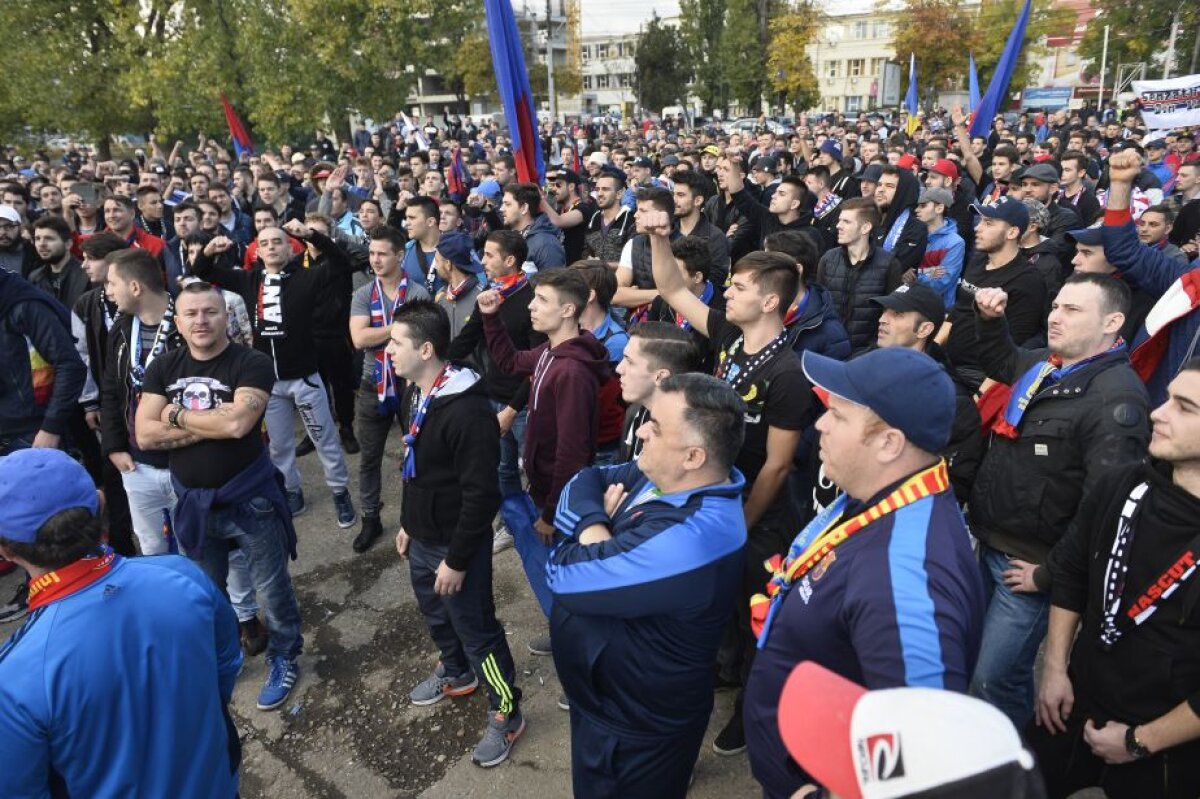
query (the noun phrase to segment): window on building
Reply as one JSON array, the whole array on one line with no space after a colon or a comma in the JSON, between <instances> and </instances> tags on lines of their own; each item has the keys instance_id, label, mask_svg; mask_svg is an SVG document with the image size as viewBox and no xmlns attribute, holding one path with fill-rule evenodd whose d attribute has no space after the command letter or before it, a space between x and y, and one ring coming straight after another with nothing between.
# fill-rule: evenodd
<instances>
[{"instance_id":1,"label":"window on building","mask_svg":"<svg viewBox=\"0 0 1200 799\"><path fill-rule=\"evenodd\" d=\"M874 23L873 30L873 37L877 39L889 39L892 37L890 23L883 21L878 21Z\"/></svg>"},{"instance_id":2,"label":"window on building","mask_svg":"<svg viewBox=\"0 0 1200 799\"><path fill-rule=\"evenodd\" d=\"M609 75L605 74L596 76L596 87L599 89L604 89L609 88Z\"/></svg>"},{"instance_id":3,"label":"window on building","mask_svg":"<svg viewBox=\"0 0 1200 799\"><path fill-rule=\"evenodd\" d=\"M596 57L599 59L605 59L609 58L609 45L606 43L596 45Z\"/></svg>"},{"instance_id":4,"label":"window on building","mask_svg":"<svg viewBox=\"0 0 1200 799\"><path fill-rule=\"evenodd\" d=\"M586 62L591 59L591 45L584 45L581 49L581 57L582 61Z\"/></svg>"},{"instance_id":5,"label":"window on building","mask_svg":"<svg viewBox=\"0 0 1200 799\"><path fill-rule=\"evenodd\" d=\"M632 78L633 76L629 73L622 73L619 77L619 84L621 88L630 88L632 85Z\"/></svg>"},{"instance_id":6,"label":"window on building","mask_svg":"<svg viewBox=\"0 0 1200 799\"><path fill-rule=\"evenodd\" d=\"M852 38L859 39L867 38L868 32L868 23L865 21L858 21L853 24L851 31Z\"/></svg>"},{"instance_id":7,"label":"window on building","mask_svg":"<svg viewBox=\"0 0 1200 799\"><path fill-rule=\"evenodd\" d=\"M635 41L626 42L626 48L625 53L627 57L634 57L636 54L636 49L637 45Z\"/></svg>"},{"instance_id":8,"label":"window on building","mask_svg":"<svg viewBox=\"0 0 1200 799\"><path fill-rule=\"evenodd\" d=\"M848 73L850 77L859 77L863 75L864 59L850 59L848 62Z\"/></svg>"},{"instance_id":9,"label":"window on building","mask_svg":"<svg viewBox=\"0 0 1200 799\"><path fill-rule=\"evenodd\" d=\"M882 75L883 66L887 60L886 58L872 58L870 64L870 74L875 77L878 77Z\"/></svg>"},{"instance_id":10,"label":"window on building","mask_svg":"<svg viewBox=\"0 0 1200 799\"><path fill-rule=\"evenodd\" d=\"M862 110L862 96L846 96L845 98L844 110L847 112L857 112Z\"/></svg>"},{"instance_id":11,"label":"window on building","mask_svg":"<svg viewBox=\"0 0 1200 799\"><path fill-rule=\"evenodd\" d=\"M582 78L582 86L584 90L591 90L593 87L593 79L591 75L583 75Z\"/></svg>"},{"instance_id":12,"label":"window on building","mask_svg":"<svg viewBox=\"0 0 1200 799\"><path fill-rule=\"evenodd\" d=\"M837 78L840 74L840 60L831 60L826 62L826 77L831 78Z\"/></svg>"}]
</instances>

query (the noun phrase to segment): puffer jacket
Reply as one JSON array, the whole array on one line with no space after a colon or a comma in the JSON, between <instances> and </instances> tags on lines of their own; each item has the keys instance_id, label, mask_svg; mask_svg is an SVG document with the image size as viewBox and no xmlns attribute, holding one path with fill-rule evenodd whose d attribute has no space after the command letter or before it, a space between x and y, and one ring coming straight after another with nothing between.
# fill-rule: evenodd
<instances>
[{"instance_id":1,"label":"puffer jacket","mask_svg":"<svg viewBox=\"0 0 1200 799\"><path fill-rule=\"evenodd\" d=\"M818 266L818 282L828 289L834 308L849 334L852 353L871 347L876 341L878 321L882 311L881 306L871 302L872 298L888 294L902 283L903 268L893 255L871 244L863 263L851 265L846 247L840 246L823 254Z\"/></svg>"}]
</instances>

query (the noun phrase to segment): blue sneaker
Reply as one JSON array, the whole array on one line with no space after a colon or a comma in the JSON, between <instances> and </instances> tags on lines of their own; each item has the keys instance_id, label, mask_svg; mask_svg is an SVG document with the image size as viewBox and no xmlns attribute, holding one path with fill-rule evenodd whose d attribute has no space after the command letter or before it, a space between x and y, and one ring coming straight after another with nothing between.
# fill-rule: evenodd
<instances>
[{"instance_id":1,"label":"blue sneaker","mask_svg":"<svg viewBox=\"0 0 1200 799\"><path fill-rule=\"evenodd\" d=\"M285 491L288 506L292 516L295 517L304 513L307 509L302 489L298 489L295 491Z\"/></svg>"},{"instance_id":2,"label":"blue sneaker","mask_svg":"<svg viewBox=\"0 0 1200 799\"><path fill-rule=\"evenodd\" d=\"M339 491L335 490L333 496L338 526L343 529L353 527L357 521L357 515L349 492L346 488Z\"/></svg>"},{"instance_id":3,"label":"blue sneaker","mask_svg":"<svg viewBox=\"0 0 1200 799\"><path fill-rule=\"evenodd\" d=\"M296 660L280 656L268 656L267 660L269 671L267 678L258 696L257 705L258 710L272 710L281 706L286 700L299 676L299 668Z\"/></svg>"}]
</instances>

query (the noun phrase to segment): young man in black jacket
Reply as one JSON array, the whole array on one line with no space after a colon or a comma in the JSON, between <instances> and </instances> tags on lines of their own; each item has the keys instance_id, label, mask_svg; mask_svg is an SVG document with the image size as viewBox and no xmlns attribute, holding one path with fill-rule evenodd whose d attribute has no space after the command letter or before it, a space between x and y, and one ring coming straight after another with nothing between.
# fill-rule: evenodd
<instances>
[{"instance_id":1,"label":"young man in black jacket","mask_svg":"<svg viewBox=\"0 0 1200 799\"><path fill-rule=\"evenodd\" d=\"M1036 709L1039 730L1031 726L1027 734L1052 797L1067 796L1084 787L1098 786L1112 799L1160 799L1200 795L1200 675L1197 665L1200 637L1196 567L1200 552L1196 521L1200 514L1200 359L1187 362L1168 388L1168 400L1153 412L1150 460L1108 470L1080 505L1069 532L1050 554L1048 571L1051 578L1049 631Z\"/></svg>"},{"instance_id":2,"label":"young man in black jacket","mask_svg":"<svg viewBox=\"0 0 1200 799\"><path fill-rule=\"evenodd\" d=\"M492 583L491 523L501 502L494 474L500 460L499 431L482 378L475 371L447 360L450 341L450 323L445 311L429 300L414 300L395 310L387 351L395 374L409 383L402 405L407 430L400 529L395 540L398 553L409 560L412 586L422 613L441 656L434 673L411 690L410 700L419 707L474 693L482 676L489 694L489 726L473 753L473 762L485 768L504 762L526 725L519 709L521 693L515 684L515 667L502 624L496 619Z\"/></svg>"}]
</instances>

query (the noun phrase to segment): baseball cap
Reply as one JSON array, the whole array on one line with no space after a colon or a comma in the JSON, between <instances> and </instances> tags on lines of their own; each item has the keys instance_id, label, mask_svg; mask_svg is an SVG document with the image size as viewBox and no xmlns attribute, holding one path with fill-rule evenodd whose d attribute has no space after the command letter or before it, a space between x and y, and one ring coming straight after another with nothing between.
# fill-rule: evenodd
<instances>
[{"instance_id":1,"label":"baseball cap","mask_svg":"<svg viewBox=\"0 0 1200 799\"><path fill-rule=\"evenodd\" d=\"M501 188L499 182L493 179L488 179L481 182L472 192L482 195L490 200L494 201L501 195Z\"/></svg>"},{"instance_id":2,"label":"baseball cap","mask_svg":"<svg viewBox=\"0 0 1200 799\"><path fill-rule=\"evenodd\" d=\"M1021 180L1030 179L1045 183L1056 184L1060 181L1060 175L1053 165L1045 162L1041 162L1032 165L1025 168L1021 176Z\"/></svg>"},{"instance_id":3,"label":"baseball cap","mask_svg":"<svg viewBox=\"0 0 1200 799\"><path fill-rule=\"evenodd\" d=\"M608 156L602 152L597 151L590 154L587 158L587 163L595 164L602 166L608 163Z\"/></svg>"},{"instance_id":4,"label":"baseball cap","mask_svg":"<svg viewBox=\"0 0 1200 799\"><path fill-rule=\"evenodd\" d=\"M750 171L756 171L774 173L778 171L778 164L777 159L771 156L762 156L756 159Z\"/></svg>"},{"instance_id":5,"label":"baseball cap","mask_svg":"<svg viewBox=\"0 0 1200 799\"><path fill-rule=\"evenodd\" d=\"M918 166L919 162L916 157L910 154L905 154L898 159L897 163L897 167L908 170L912 170L913 166Z\"/></svg>"},{"instance_id":6,"label":"baseball cap","mask_svg":"<svg viewBox=\"0 0 1200 799\"><path fill-rule=\"evenodd\" d=\"M557 169L547 172L546 176L548 180L553 180L560 179L564 180L568 183L577 185L583 182L582 176L570 169Z\"/></svg>"},{"instance_id":7,"label":"baseball cap","mask_svg":"<svg viewBox=\"0 0 1200 799\"><path fill-rule=\"evenodd\" d=\"M877 163L872 163L865 168L861 176L861 180L874 183L877 183L882 175L882 165Z\"/></svg>"},{"instance_id":8,"label":"baseball cap","mask_svg":"<svg viewBox=\"0 0 1200 799\"><path fill-rule=\"evenodd\" d=\"M723 154L721 148L714 144L709 144L704 147L701 152L704 154L715 157L719 157Z\"/></svg>"},{"instance_id":9,"label":"baseball cap","mask_svg":"<svg viewBox=\"0 0 1200 799\"><path fill-rule=\"evenodd\" d=\"M939 187L926 187L921 190L918 199L918 204L929 202L940 204L948 208L953 205L954 199L953 194L947 189Z\"/></svg>"},{"instance_id":10,"label":"baseball cap","mask_svg":"<svg viewBox=\"0 0 1200 799\"><path fill-rule=\"evenodd\" d=\"M52 517L63 511L83 507L93 514L99 513L99 502L95 486L84 467L60 450L44 448L32 448L17 451L0 459L0 536L14 542L33 544L36 540L38 530Z\"/></svg>"},{"instance_id":11,"label":"baseball cap","mask_svg":"<svg viewBox=\"0 0 1200 799\"><path fill-rule=\"evenodd\" d=\"M872 298L870 301L882 307L901 313L916 312L939 328L946 315L946 307L943 298L937 291L923 284L915 283L908 285L901 285L890 294Z\"/></svg>"},{"instance_id":12,"label":"baseball cap","mask_svg":"<svg viewBox=\"0 0 1200 799\"><path fill-rule=\"evenodd\" d=\"M803 353L802 364L805 374L814 385L834 395L870 409L891 426L901 430L913 444L926 452L937 453L948 443L955 414L955 390L951 379L940 365L927 355L907 348L883 348L870 351L850 361L843 362L808 351Z\"/></svg>"},{"instance_id":13,"label":"baseball cap","mask_svg":"<svg viewBox=\"0 0 1200 799\"><path fill-rule=\"evenodd\" d=\"M1115 143L1111 149L1111 152L1117 152L1129 149L1133 149L1140 154L1144 154L1144 150L1142 146L1132 139L1124 139Z\"/></svg>"},{"instance_id":14,"label":"baseball cap","mask_svg":"<svg viewBox=\"0 0 1200 799\"><path fill-rule=\"evenodd\" d=\"M680 158L673 154L663 157L660 164L665 167L668 166L678 166L680 163Z\"/></svg>"},{"instance_id":15,"label":"baseball cap","mask_svg":"<svg viewBox=\"0 0 1200 799\"><path fill-rule=\"evenodd\" d=\"M948 159L938 159L930 169L929 171L954 179L958 179L959 175L959 171L957 165L952 161Z\"/></svg>"},{"instance_id":16,"label":"baseball cap","mask_svg":"<svg viewBox=\"0 0 1200 799\"><path fill-rule=\"evenodd\" d=\"M939 796L969 796L973 799L1041 799L1046 793L1032 755L1025 749L1015 728L1005 715L984 701L952 691L918 687L902 687L870 691L808 660L795 667L784 685L779 704L779 728L785 747L798 764L820 784L844 799L894 799L952 787L954 791L938 792Z\"/></svg>"},{"instance_id":17,"label":"baseball cap","mask_svg":"<svg viewBox=\"0 0 1200 799\"><path fill-rule=\"evenodd\" d=\"M1073 239L1077 244L1088 246L1103 246L1102 232L1100 227L1087 228L1068 231L1067 235Z\"/></svg>"},{"instance_id":18,"label":"baseball cap","mask_svg":"<svg viewBox=\"0 0 1200 799\"><path fill-rule=\"evenodd\" d=\"M292 155L290 160L291 164L296 165L302 164L306 160L307 156L302 152L294 152Z\"/></svg>"},{"instance_id":19,"label":"baseball cap","mask_svg":"<svg viewBox=\"0 0 1200 799\"><path fill-rule=\"evenodd\" d=\"M331 171L327 169L323 168L313 173L312 177L314 180L327 178L331 175Z\"/></svg>"},{"instance_id":20,"label":"baseball cap","mask_svg":"<svg viewBox=\"0 0 1200 799\"><path fill-rule=\"evenodd\" d=\"M1021 201L1012 201L1007 198L1001 198L995 205L982 205L976 201L970 207L973 212L984 217L1003 220L1010 225L1018 228L1019 232L1023 235L1029 224L1028 210Z\"/></svg>"},{"instance_id":21,"label":"baseball cap","mask_svg":"<svg viewBox=\"0 0 1200 799\"><path fill-rule=\"evenodd\" d=\"M820 146L819 151L829 154L834 160L841 161L843 157L843 154L841 148L836 142L831 139L826 139Z\"/></svg>"},{"instance_id":22,"label":"baseball cap","mask_svg":"<svg viewBox=\"0 0 1200 799\"><path fill-rule=\"evenodd\" d=\"M628 161L627 166L633 167L652 168L652 162L647 156L638 156Z\"/></svg>"},{"instance_id":23,"label":"baseball cap","mask_svg":"<svg viewBox=\"0 0 1200 799\"><path fill-rule=\"evenodd\" d=\"M483 269L482 263L475 257L471 237L465 233L453 231L442 234L437 245L437 252L445 258L455 267L462 271L474 274L480 273Z\"/></svg>"},{"instance_id":24,"label":"baseball cap","mask_svg":"<svg viewBox=\"0 0 1200 799\"><path fill-rule=\"evenodd\" d=\"M5 205L0 205L0 218L11 223L21 224L21 218L19 213L13 207Z\"/></svg>"}]
</instances>

